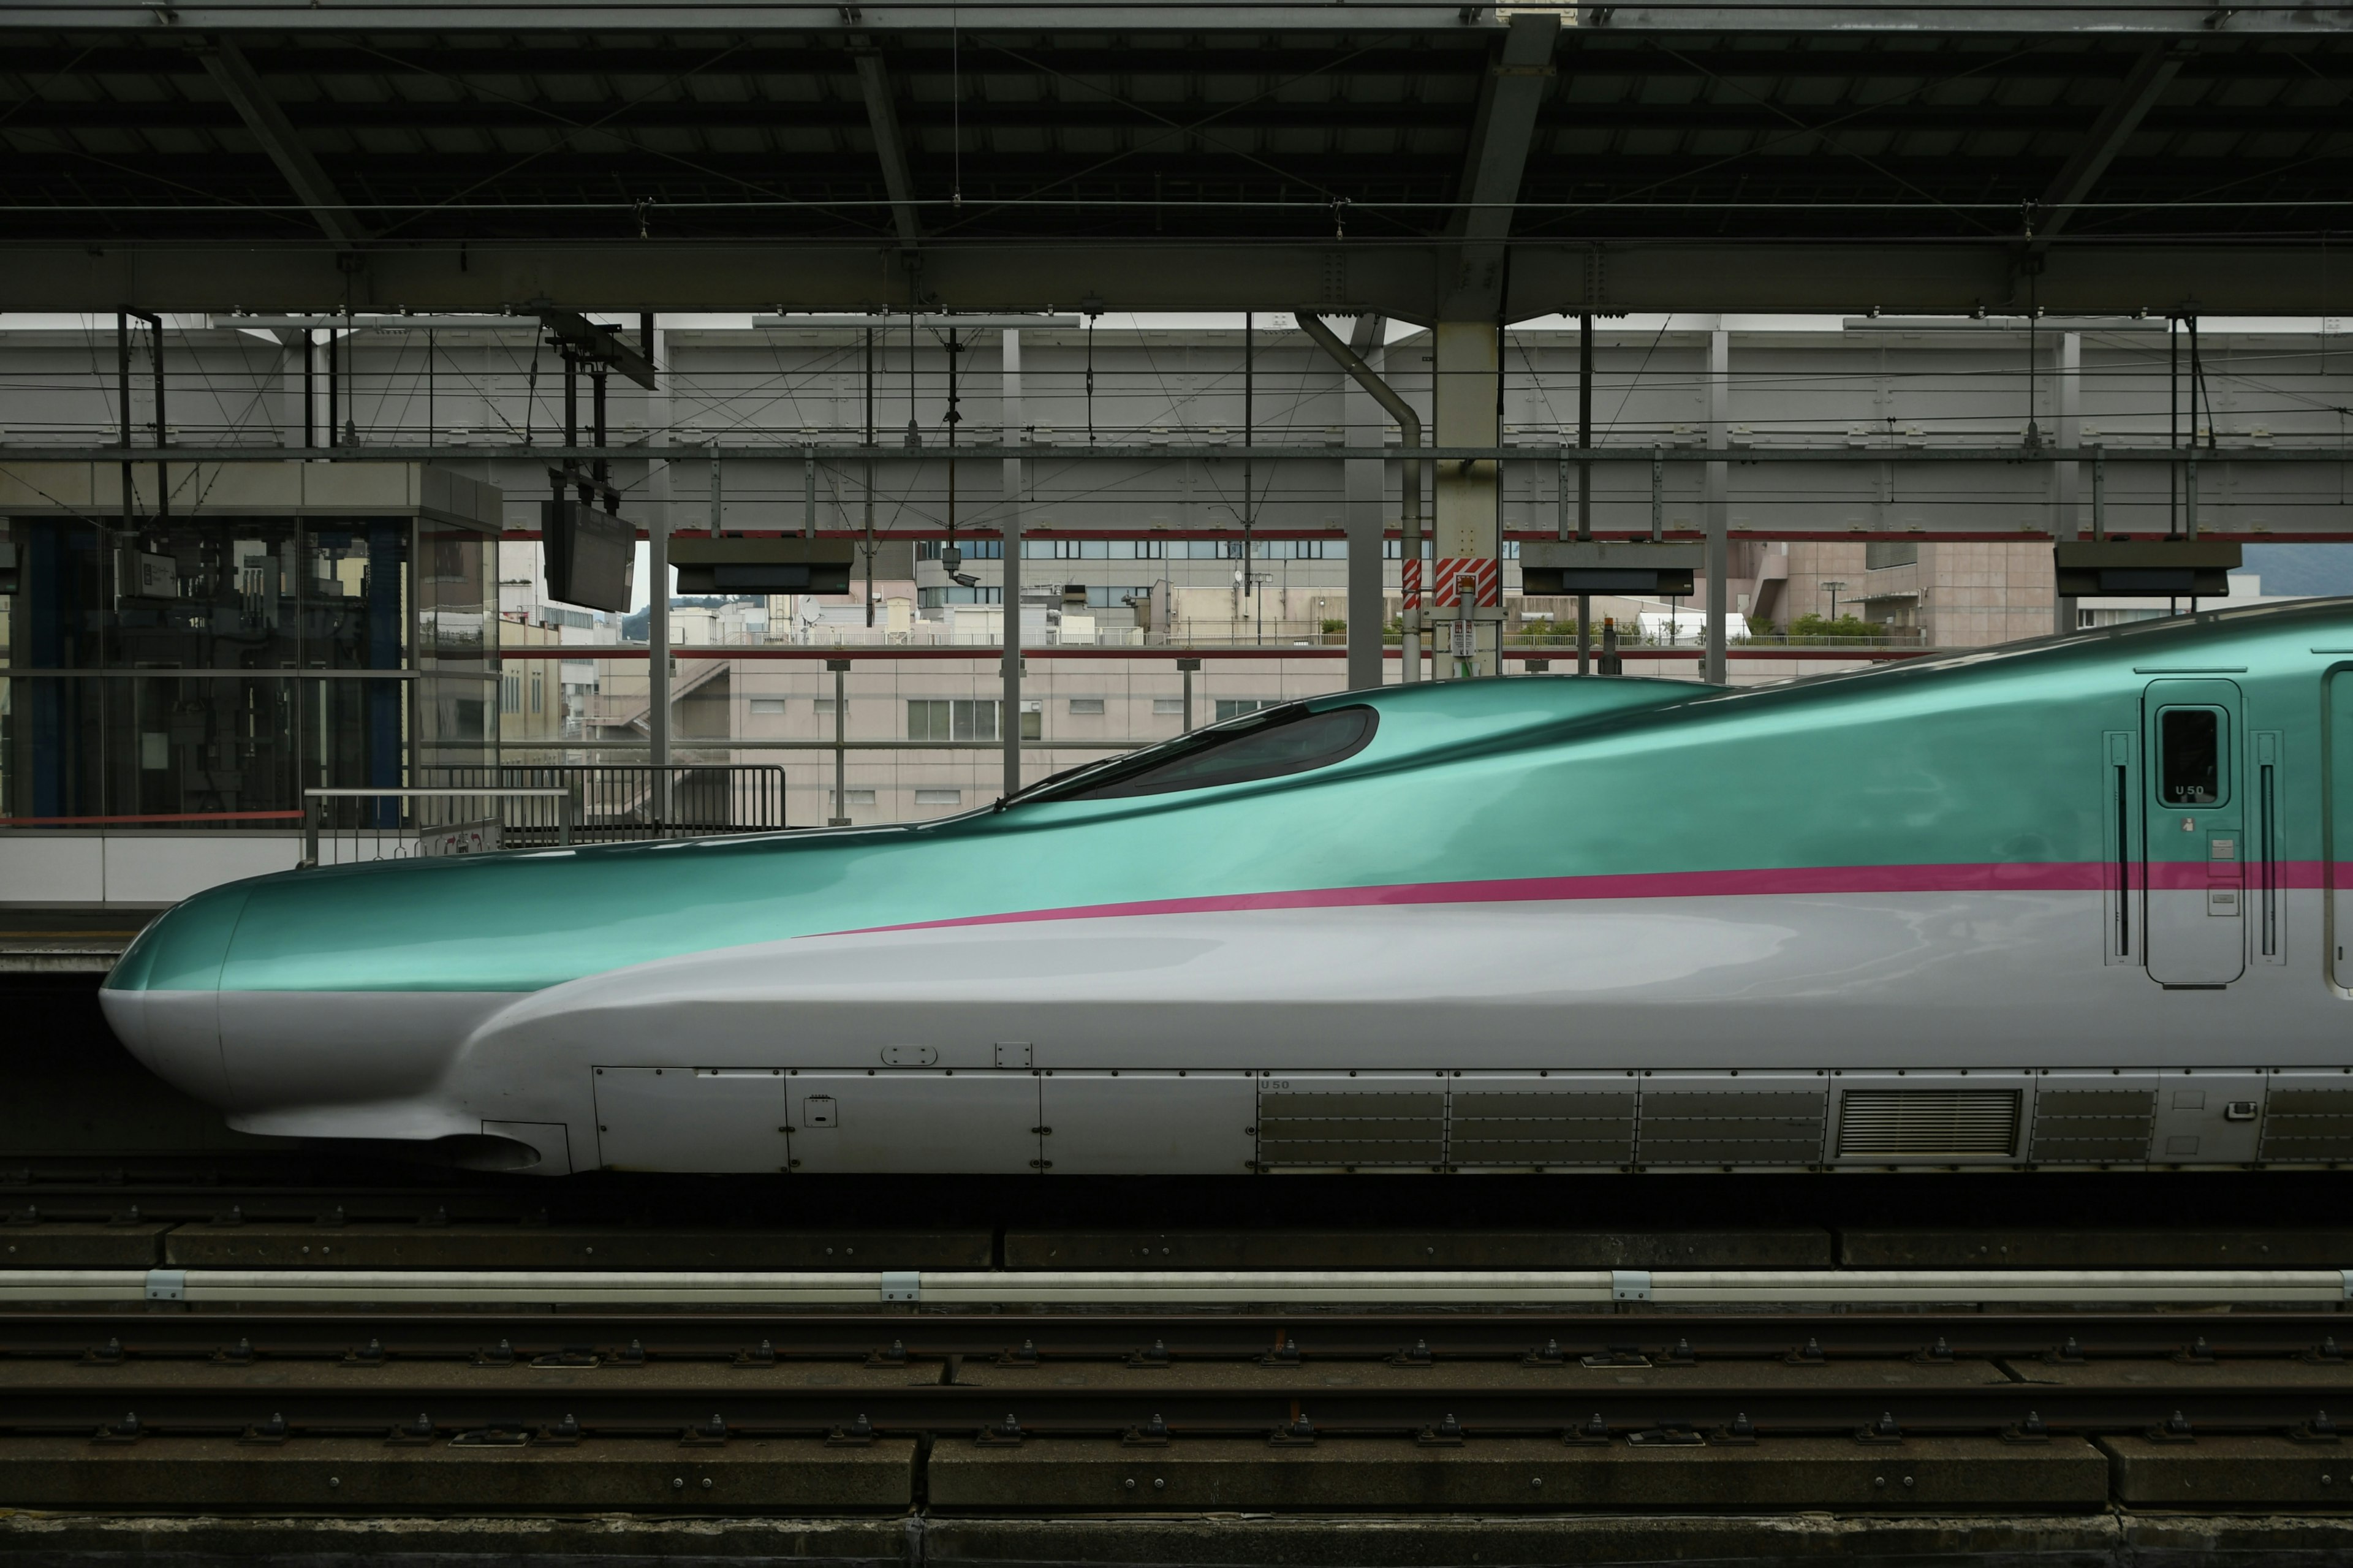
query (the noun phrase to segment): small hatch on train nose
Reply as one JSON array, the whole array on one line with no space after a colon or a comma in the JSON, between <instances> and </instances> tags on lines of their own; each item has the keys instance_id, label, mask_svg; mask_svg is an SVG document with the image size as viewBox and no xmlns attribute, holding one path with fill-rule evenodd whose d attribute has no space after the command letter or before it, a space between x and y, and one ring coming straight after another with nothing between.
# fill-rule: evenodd
<instances>
[{"instance_id":1,"label":"small hatch on train nose","mask_svg":"<svg viewBox=\"0 0 2353 1568\"><path fill-rule=\"evenodd\" d=\"M934 1065L938 1058L937 1048L929 1046L909 1045L892 1045L881 1047L881 1058L883 1065L897 1067L925 1067Z\"/></svg>"},{"instance_id":2,"label":"small hatch on train nose","mask_svg":"<svg viewBox=\"0 0 2353 1568\"><path fill-rule=\"evenodd\" d=\"M808 1129L838 1128L838 1107L836 1100L829 1096L811 1096L806 1101L801 1125Z\"/></svg>"}]
</instances>

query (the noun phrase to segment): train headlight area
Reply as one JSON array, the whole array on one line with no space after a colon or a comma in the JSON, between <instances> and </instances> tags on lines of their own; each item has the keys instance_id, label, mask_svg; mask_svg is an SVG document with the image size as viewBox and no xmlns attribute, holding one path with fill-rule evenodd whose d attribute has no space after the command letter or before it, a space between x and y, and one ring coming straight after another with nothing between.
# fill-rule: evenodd
<instances>
[{"instance_id":1,"label":"train headlight area","mask_svg":"<svg viewBox=\"0 0 2353 1568\"><path fill-rule=\"evenodd\" d=\"M805 7L646 0L627 8L343 6L7 6L0 24L0 1546L90 1568L167 1540L202 1562L310 1564L361 1538L425 1555L1161 1568L1662 1562L2081 1563L2353 1558L2352 1228L2333 1224L2353 1162L2353 575L2343 14L2280 5L2175 12L1416 4Z\"/></svg>"}]
</instances>

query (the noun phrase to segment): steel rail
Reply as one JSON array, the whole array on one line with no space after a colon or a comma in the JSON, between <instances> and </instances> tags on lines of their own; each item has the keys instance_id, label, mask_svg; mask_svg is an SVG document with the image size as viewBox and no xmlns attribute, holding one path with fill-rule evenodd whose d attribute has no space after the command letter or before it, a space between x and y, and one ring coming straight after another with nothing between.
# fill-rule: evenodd
<instances>
[{"instance_id":1,"label":"steel rail","mask_svg":"<svg viewBox=\"0 0 2353 1568\"><path fill-rule=\"evenodd\" d=\"M1259 1359L1279 1345L1295 1349L1305 1362L1388 1356L1419 1342L1436 1363L1477 1360L1514 1362L1555 1349L1562 1359L1631 1356L1663 1362L1800 1356L1810 1341L1827 1361L1926 1355L1940 1338L1954 1357L2203 1358L2326 1358L2353 1352L2353 1318L2307 1308L2191 1317L2160 1310L2088 1309L2042 1312L1765 1310L1726 1314L1641 1309L1564 1311L1350 1310L1003 1311L905 1305L881 1310L765 1311L584 1309L443 1311L364 1303L336 1309L271 1308L257 1312L195 1304L175 1311L115 1307L0 1311L0 1357L79 1357L112 1341L128 1359L209 1357L244 1338L259 1355L334 1359L372 1338L392 1357L465 1358L504 1339L520 1358L638 1342L653 1360L733 1360L767 1341L781 1359L865 1359L896 1342L910 1361L1018 1356L1025 1342L1041 1363L1126 1359L1158 1342L1171 1361ZM2326 1342L2343 1332L2347 1346L2330 1352Z\"/></svg>"},{"instance_id":2,"label":"steel rail","mask_svg":"<svg viewBox=\"0 0 2353 1568\"><path fill-rule=\"evenodd\" d=\"M1000 1308L1033 1305L1159 1308L1271 1305L1572 1307L1630 1301L1679 1306L1829 1303L1881 1306L2338 1304L2353 1300L2353 1268L2255 1269L1903 1270L1899 1269L1102 1271L648 1271L148 1268L144 1269L22 1269L0 1273L0 1301L175 1301L259 1304L767 1306L921 1304Z\"/></svg>"},{"instance_id":3,"label":"steel rail","mask_svg":"<svg viewBox=\"0 0 2353 1568\"><path fill-rule=\"evenodd\" d=\"M617 1357L611 1348L555 1357L508 1353L422 1357L355 1345L343 1355L296 1359L261 1353L171 1360L100 1354L0 1362L0 1432L81 1432L134 1416L144 1432L233 1432L280 1416L301 1431L379 1433L423 1415L438 1426L543 1427L570 1420L592 1433L672 1433L715 1419L733 1434L820 1432L865 1421L882 1432L973 1431L999 1426L1010 1415L1026 1432L1117 1433L1160 1418L1179 1434L1270 1433L1306 1414L1325 1433L1406 1434L1452 1416L1472 1431L1561 1434L1597 1416L1611 1430L1673 1425L1724 1426L1740 1413L1778 1431L1851 1432L1889 1415L1905 1431L1997 1432L2032 1413L2059 1430L2141 1431L2181 1411L2196 1427L2280 1432L2308 1421L2353 1392L2347 1365L2277 1359L2200 1362L2145 1358L2058 1368L2038 1358L1704 1358L1687 1364L1350 1357L1242 1358L1145 1365L1127 1361L1031 1364L998 1358Z\"/></svg>"}]
</instances>

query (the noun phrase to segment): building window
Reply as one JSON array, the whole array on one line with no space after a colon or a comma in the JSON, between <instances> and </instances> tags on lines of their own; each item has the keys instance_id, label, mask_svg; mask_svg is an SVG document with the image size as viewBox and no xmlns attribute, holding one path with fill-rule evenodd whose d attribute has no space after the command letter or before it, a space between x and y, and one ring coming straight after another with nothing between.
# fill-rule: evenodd
<instances>
[{"instance_id":1,"label":"building window","mask_svg":"<svg viewBox=\"0 0 2353 1568\"><path fill-rule=\"evenodd\" d=\"M534 667L531 675L531 710L534 713L544 712L544 671Z\"/></svg>"},{"instance_id":2,"label":"building window","mask_svg":"<svg viewBox=\"0 0 2353 1568\"><path fill-rule=\"evenodd\" d=\"M852 807L873 807L876 804L876 792L872 789L860 789L852 788L842 792L841 800L836 804L835 815L840 815L840 804ZM835 799L832 790L828 790L828 800Z\"/></svg>"},{"instance_id":3,"label":"building window","mask_svg":"<svg viewBox=\"0 0 2353 1568\"><path fill-rule=\"evenodd\" d=\"M914 794L914 804L918 806L961 806L961 790L948 789L917 789Z\"/></svg>"},{"instance_id":4,"label":"building window","mask_svg":"<svg viewBox=\"0 0 2353 1568\"><path fill-rule=\"evenodd\" d=\"M501 711L505 714L514 714L522 711L522 679L519 674L510 673L502 676L501 683Z\"/></svg>"},{"instance_id":5,"label":"building window","mask_svg":"<svg viewBox=\"0 0 2353 1568\"><path fill-rule=\"evenodd\" d=\"M936 608L950 605L991 605L1002 604L1002 588L997 586L980 586L972 588L953 586L949 587L918 587L919 607Z\"/></svg>"},{"instance_id":6,"label":"building window","mask_svg":"<svg viewBox=\"0 0 2353 1568\"><path fill-rule=\"evenodd\" d=\"M918 741L994 741L999 737L999 702L992 700L911 700L907 701L907 739Z\"/></svg>"},{"instance_id":7,"label":"building window","mask_svg":"<svg viewBox=\"0 0 2353 1568\"><path fill-rule=\"evenodd\" d=\"M1279 700L1217 700L1215 706L1215 721L1221 722L1278 705Z\"/></svg>"},{"instance_id":8,"label":"building window","mask_svg":"<svg viewBox=\"0 0 2353 1568\"><path fill-rule=\"evenodd\" d=\"M1383 543L1382 559L1387 560L1403 560L1402 541L1398 539L1385 539ZM1434 539L1425 532L1422 542L1422 555L1425 560L1434 559Z\"/></svg>"},{"instance_id":9,"label":"building window","mask_svg":"<svg viewBox=\"0 0 2353 1568\"><path fill-rule=\"evenodd\" d=\"M1919 559L1919 542L1908 541L1866 542L1865 550L1865 567L1873 570L1916 564Z\"/></svg>"},{"instance_id":10,"label":"building window","mask_svg":"<svg viewBox=\"0 0 2353 1568\"><path fill-rule=\"evenodd\" d=\"M1170 716L1182 717L1184 710L1184 700L1179 697L1157 697L1153 699L1152 711L1155 716Z\"/></svg>"},{"instance_id":11,"label":"building window","mask_svg":"<svg viewBox=\"0 0 2353 1568\"><path fill-rule=\"evenodd\" d=\"M816 697L813 703L815 713L821 717L831 717L834 711L835 704L834 699L830 695Z\"/></svg>"},{"instance_id":12,"label":"building window","mask_svg":"<svg viewBox=\"0 0 2353 1568\"><path fill-rule=\"evenodd\" d=\"M1100 697L1087 698L1074 698L1069 700L1068 710L1071 715L1100 716L1105 713L1105 700Z\"/></svg>"},{"instance_id":13,"label":"building window","mask_svg":"<svg viewBox=\"0 0 2353 1568\"><path fill-rule=\"evenodd\" d=\"M787 700L781 698L751 698L748 708L752 714L757 716L783 716L786 711Z\"/></svg>"},{"instance_id":14,"label":"building window","mask_svg":"<svg viewBox=\"0 0 2353 1568\"><path fill-rule=\"evenodd\" d=\"M1003 556L1003 541L999 539L959 535L955 542L965 561L986 560L1000 560ZM916 559L922 561L940 561L946 542L943 540L916 541L915 552Z\"/></svg>"}]
</instances>

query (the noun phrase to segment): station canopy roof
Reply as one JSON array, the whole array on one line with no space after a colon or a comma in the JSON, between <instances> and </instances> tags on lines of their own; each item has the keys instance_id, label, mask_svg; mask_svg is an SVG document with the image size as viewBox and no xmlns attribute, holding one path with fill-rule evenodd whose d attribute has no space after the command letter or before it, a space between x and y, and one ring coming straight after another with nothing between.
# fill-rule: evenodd
<instances>
[{"instance_id":1,"label":"station canopy roof","mask_svg":"<svg viewBox=\"0 0 2353 1568\"><path fill-rule=\"evenodd\" d=\"M16 3L0 15L0 295L26 304L459 308L547 296L607 305L854 309L913 298L972 308L1371 306L1409 315L1637 308L1778 308L2344 309L2322 238L2353 214L2353 14L2340 8L1511 6L1373 3L1091 5L232 4Z\"/></svg>"}]
</instances>

